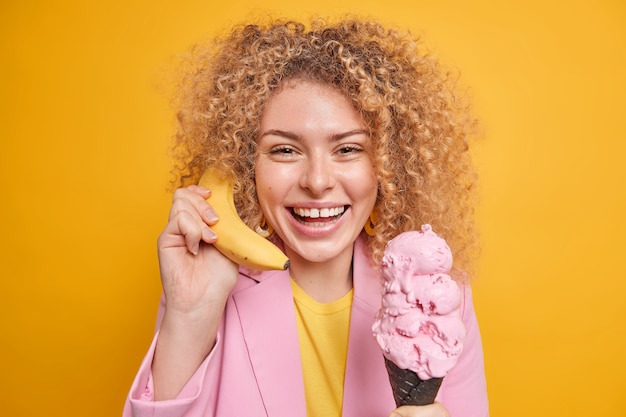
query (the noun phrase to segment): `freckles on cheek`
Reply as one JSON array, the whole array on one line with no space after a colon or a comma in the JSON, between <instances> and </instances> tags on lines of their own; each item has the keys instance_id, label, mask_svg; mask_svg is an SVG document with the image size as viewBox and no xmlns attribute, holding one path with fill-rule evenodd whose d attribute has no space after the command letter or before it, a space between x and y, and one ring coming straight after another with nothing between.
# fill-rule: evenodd
<instances>
[{"instance_id":1,"label":"freckles on cheek","mask_svg":"<svg viewBox=\"0 0 626 417\"><path fill-rule=\"evenodd\" d=\"M271 184L267 183L263 184L257 184L257 199L259 199L259 201L263 200L267 200L269 195L271 195L273 188Z\"/></svg>"}]
</instances>

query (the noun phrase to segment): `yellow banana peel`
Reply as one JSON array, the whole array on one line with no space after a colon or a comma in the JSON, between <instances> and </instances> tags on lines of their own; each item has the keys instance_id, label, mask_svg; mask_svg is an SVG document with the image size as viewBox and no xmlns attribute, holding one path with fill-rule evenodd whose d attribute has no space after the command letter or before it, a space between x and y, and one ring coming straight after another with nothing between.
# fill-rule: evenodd
<instances>
[{"instance_id":1,"label":"yellow banana peel","mask_svg":"<svg viewBox=\"0 0 626 417\"><path fill-rule=\"evenodd\" d=\"M289 266L289 260L285 254L271 242L258 234L246 225L237 213L234 203L232 182L224 179L213 169L209 168L203 174L198 184L199 185L212 191L208 201L220 219L211 228L217 236L214 246L225 256L242 266L259 271L268 270L286 270Z\"/></svg>"}]
</instances>

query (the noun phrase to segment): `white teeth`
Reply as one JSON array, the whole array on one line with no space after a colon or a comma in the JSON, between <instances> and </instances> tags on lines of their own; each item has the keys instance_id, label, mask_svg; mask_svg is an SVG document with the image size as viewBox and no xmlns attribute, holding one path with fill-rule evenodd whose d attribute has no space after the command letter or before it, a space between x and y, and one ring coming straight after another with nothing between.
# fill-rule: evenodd
<instances>
[{"instance_id":1,"label":"white teeth","mask_svg":"<svg viewBox=\"0 0 626 417\"><path fill-rule=\"evenodd\" d=\"M319 218L324 218L333 217L338 215L344 212L344 206L332 208L324 208L320 209L314 208L307 209L303 208L294 208L294 212L298 215L302 217Z\"/></svg>"}]
</instances>

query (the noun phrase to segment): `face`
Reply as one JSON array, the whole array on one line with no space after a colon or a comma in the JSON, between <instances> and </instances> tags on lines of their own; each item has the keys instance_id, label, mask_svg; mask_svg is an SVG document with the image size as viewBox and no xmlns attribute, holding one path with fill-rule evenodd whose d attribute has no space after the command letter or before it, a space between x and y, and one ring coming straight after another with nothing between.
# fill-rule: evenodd
<instances>
[{"instance_id":1,"label":"face","mask_svg":"<svg viewBox=\"0 0 626 417\"><path fill-rule=\"evenodd\" d=\"M287 254L292 260L296 258L311 262L325 262L352 256L353 244L374 207L377 194L377 183L371 155L371 140L362 119L345 96L328 86L301 81L286 86L269 99L260 121L259 150L255 167L257 194L264 216L284 243Z\"/></svg>"}]
</instances>

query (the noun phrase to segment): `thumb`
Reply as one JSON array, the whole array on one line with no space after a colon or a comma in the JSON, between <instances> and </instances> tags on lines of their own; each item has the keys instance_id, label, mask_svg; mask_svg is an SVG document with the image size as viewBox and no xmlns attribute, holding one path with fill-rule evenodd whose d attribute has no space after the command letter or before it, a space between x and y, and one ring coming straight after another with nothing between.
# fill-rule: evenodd
<instances>
[{"instance_id":1,"label":"thumb","mask_svg":"<svg viewBox=\"0 0 626 417\"><path fill-rule=\"evenodd\" d=\"M436 402L430 405L420 406L402 406L397 408L391 413L390 417L450 417L450 415L446 408L440 403Z\"/></svg>"}]
</instances>

